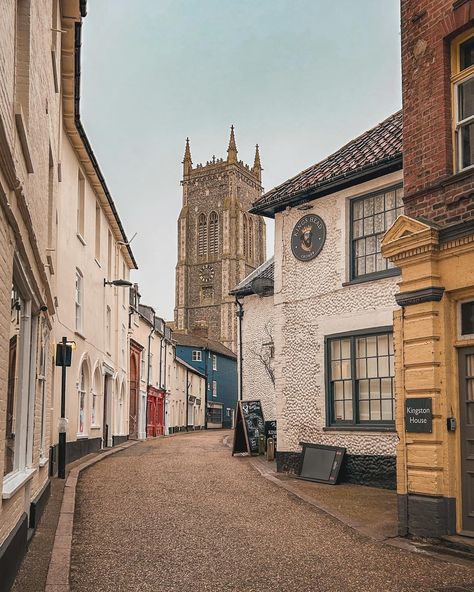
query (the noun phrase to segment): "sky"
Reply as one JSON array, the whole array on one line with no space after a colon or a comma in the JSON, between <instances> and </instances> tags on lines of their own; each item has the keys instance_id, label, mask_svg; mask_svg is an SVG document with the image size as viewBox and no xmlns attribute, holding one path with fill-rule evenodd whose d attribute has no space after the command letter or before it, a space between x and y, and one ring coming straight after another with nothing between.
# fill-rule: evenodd
<instances>
[{"instance_id":1,"label":"sky","mask_svg":"<svg viewBox=\"0 0 474 592\"><path fill-rule=\"evenodd\" d=\"M180 184L185 141L189 135L194 166L215 157L226 157L230 126L234 124L239 158L252 166L256 143L260 144L264 190L268 190L330 154L351 139L385 119L401 107L399 0L174 0L88 0L88 14L83 23L81 82L81 117L129 238L138 233L131 245L139 267L130 278L139 283L143 303L153 306L160 317L173 319L177 231L177 223L182 197ZM267 256L273 254L273 224L268 222Z\"/></svg>"}]
</instances>

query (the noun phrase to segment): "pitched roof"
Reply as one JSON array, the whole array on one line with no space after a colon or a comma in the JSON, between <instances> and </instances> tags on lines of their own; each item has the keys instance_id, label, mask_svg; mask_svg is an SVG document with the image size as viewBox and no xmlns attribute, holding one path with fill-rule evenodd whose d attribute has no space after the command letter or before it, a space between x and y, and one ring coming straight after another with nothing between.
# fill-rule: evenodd
<instances>
[{"instance_id":1,"label":"pitched roof","mask_svg":"<svg viewBox=\"0 0 474 592\"><path fill-rule=\"evenodd\" d=\"M352 140L337 151L323 160L313 165L266 193L254 203L251 212L273 217L274 213L289 205L295 205L316 197L327 194L348 186L361 182L360 177L364 175L369 178L395 170L400 169L402 165L402 111L398 111L374 127Z\"/></svg>"},{"instance_id":2,"label":"pitched roof","mask_svg":"<svg viewBox=\"0 0 474 592\"><path fill-rule=\"evenodd\" d=\"M178 333L175 331L173 334L173 340L179 345L206 349L212 352L217 353L236 360L236 354L231 350L226 347L219 342L205 338L199 335L192 334Z\"/></svg>"},{"instance_id":3,"label":"pitched roof","mask_svg":"<svg viewBox=\"0 0 474 592\"><path fill-rule=\"evenodd\" d=\"M189 364L184 360L178 356L175 357L176 361L180 364L187 368L187 369L200 376L206 378L206 375L201 372Z\"/></svg>"},{"instance_id":4,"label":"pitched roof","mask_svg":"<svg viewBox=\"0 0 474 592\"><path fill-rule=\"evenodd\" d=\"M255 293L252 287L253 280L262 278L274 281L274 258L273 256L256 269L253 271L236 286L230 293L230 294L238 296L245 296Z\"/></svg>"}]
</instances>

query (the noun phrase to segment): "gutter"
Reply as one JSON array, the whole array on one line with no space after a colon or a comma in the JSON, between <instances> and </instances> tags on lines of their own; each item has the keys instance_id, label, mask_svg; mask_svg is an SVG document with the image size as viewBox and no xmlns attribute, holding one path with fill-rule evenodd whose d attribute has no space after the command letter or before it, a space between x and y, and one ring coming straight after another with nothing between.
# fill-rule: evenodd
<instances>
[{"instance_id":1,"label":"gutter","mask_svg":"<svg viewBox=\"0 0 474 592\"><path fill-rule=\"evenodd\" d=\"M394 156L386 158L376 163L355 170L349 173L342 174L334 178L330 181L323 181L279 200L272 202L258 204L258 201L254 203L249 213L257 214L271 218L274 218L276 213L288 207L293 207L335 192L385 174L401 169L403 165L403 155L400 153Z\"/></svg>"},{"instance_id":2,"label":"gutter","mask_svg":"<svg viewBox=\"0 0 474 592\"><path fill-rule=\"evenodd\" d=\"M80 58L82 22L75 22L75 30L74 83L74 121L79 135L101 185L118 226L129 255L135 269L139 269L131 249L125 232L112 197L106 183L83 126L80 117L80 70L81 62ZM81 16L85 17L86 5L85 0L81 0Z\"/></svg>"}]
</instances>

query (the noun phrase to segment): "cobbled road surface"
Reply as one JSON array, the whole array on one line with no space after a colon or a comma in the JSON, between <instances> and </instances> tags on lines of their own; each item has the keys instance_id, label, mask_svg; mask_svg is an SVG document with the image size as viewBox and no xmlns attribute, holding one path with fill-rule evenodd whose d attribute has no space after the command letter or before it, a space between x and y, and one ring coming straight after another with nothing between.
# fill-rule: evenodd
<instances>
[{"instance_id":1,"label":"cobbled road surface","mask_svg":"<svg viewBox=\"0 0 474 592\"><path fill-rule=\"evenodd\" d=\"M444 562L372 541L301 501L261 477L244 458L232 458L230 450L221 443L225 433L208 431L181 435L140 443L93 466L82 473L78 484L71 566L71 592L162 592L220 591L233 592L296 591L381 592L442 590L452 592L474 589L474 571L469 567Z\"/></svg>"}]
</instances>

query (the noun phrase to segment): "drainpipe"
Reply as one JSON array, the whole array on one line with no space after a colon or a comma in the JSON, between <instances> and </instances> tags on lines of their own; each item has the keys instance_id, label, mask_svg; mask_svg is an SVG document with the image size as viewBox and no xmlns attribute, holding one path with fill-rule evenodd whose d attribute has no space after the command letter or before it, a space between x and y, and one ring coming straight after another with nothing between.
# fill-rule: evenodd
<instances>
[{"instance_id":1,"label":"drainpipe","mask_svg":"<svg viewBox=\"0 0 474 592\"><path fill-rule=\"evenodd\" d=\"M189 398L188 400L189 395L189 391L188 372L189 372L187 368L186 369L186 387L185 391L186 395L186 430L188 433L189 429Z\"/></svg>"},{"instance_id":2,"label":"drainpipe","mask_svg":"<svg viewBox=\"0 0 474 592\"><path fill-rule=\"evenodd\" d=\"M238 397L239 401L242 401L242 394L243 390L242 385L243 365L242 367L243 359L242 332L242 320L244 315L243 304L236 295L235 303L238 308L236 313L238 320L239 346L239 388Z\"/></svg>"},{"instance_id":3,"label":"drainpipe","mask_svg":"<svg viewBox=\"0 0 474 592\"><path fill-rule=\"evenodd\" d=\"M146 396L145 419L145 439L147 439L148 435L147 429L148 425L148 388L150 385L150 372L151 346L151 342L152 336L154 332L154 328L153 326L148 337L148 353L147 376L147 383Z\"/></svg>"},{"instance_id":4,"label":"drainpipe","mask_svg":"<svg viewBox=\"0 0 474 592\"><path fill-rule=\"evenodd\" d=\"M163 336L160 336L160 349L159 374L159 384L161 390L162 382L162 358L163 340Z\"/></svg>"}]
</instances>

